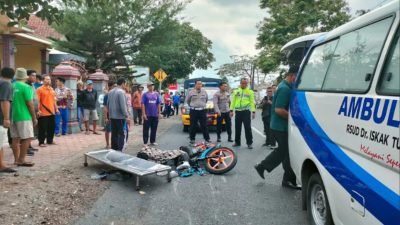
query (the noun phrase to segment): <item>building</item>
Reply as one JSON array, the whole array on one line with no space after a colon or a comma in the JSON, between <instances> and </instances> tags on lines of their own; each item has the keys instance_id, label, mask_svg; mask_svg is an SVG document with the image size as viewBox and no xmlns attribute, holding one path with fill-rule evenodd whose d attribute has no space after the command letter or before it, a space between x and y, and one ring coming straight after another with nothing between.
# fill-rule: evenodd
<instances>
[{"instance_id":1,"label":"building","mask_svg":"<svg viewBox=\"0 0 400 225\"><path fill-rule=\"evenodd\" d=\"M48 25L47 21L43 21L39 18L35 16L31 16L28 22L27 26L22 27L18 26L8 27L9 18L4 15L0 15L0 67L8 67L15 68L22 67L35 70L39 73L45 74L49 73L49 67L47 63L49 60L49 50L52 44L48 37L60 39L64 37L58 33Z\"/></svg>"}]
</instances>

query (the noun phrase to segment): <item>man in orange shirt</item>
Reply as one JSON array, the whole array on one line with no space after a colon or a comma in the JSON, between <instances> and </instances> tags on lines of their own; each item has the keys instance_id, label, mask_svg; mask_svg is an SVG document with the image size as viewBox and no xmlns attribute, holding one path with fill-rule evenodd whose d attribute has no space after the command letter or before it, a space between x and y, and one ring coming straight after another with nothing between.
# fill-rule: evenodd
<instances>
[{"instance_id":1,"label":"man in orange shirt","mask_svg":"<svg viewBox=\"0 0 400 225\"><path fill-rule=\"evenodd\" d=\"M47 144L55 144L53 141L55 129L55 114L60 114L56 104L56 96L55 92L51 86L51 80L50 76L46 75L43 81L43 86L42 86L36 90L39 105L38 118L38 130L39 128L38 135L39 147L46 147L45 140L47 138Z\"/></svg>"},{"instance_id":2,"label":"man in orange shirt","mask_svg":"<svg viewBox=\"0 0 400 225\"><path fill-rule=\"evenodd\" d=\"M137 91L134 92L132 99L133 114L134 118L134 123L137 127L137 125L142 125L142 114L143 116L142 107L142 101L143 89L145 89L141 86L139 86Z\"/></svg>"}]
</instances>

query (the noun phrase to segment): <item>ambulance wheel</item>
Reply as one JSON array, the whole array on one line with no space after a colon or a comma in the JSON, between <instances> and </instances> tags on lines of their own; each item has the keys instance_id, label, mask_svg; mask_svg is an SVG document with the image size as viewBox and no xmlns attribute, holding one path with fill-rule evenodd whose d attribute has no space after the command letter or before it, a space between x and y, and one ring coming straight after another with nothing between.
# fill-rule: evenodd
<instances>
[{"instance_id":1,"label":"ambulance wheel","mask_svg":"<svg viewBox=\"0 0 400 225\"><path fill-rule=\"evenodd\" d=\"M324 185L320 176L318 173L314 173L310 178L307 185L307 211L310 222L310 224L315 225L334 225L330 209L329 203Z\"/></svg>"}]
</instances>

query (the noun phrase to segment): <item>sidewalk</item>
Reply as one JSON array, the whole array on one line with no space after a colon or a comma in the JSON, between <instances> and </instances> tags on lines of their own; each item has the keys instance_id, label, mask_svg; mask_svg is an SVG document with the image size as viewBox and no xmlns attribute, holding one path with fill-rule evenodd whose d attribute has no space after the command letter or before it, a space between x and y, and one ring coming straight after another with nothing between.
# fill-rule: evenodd
<instances>
[{"instance_id":1,"label":"sidewalk","mask_svg":"<svg viewBox=\"0 0 400 225\"><path fill-rule=\"evenodd\" d=\"M38 169L42 169L45 167L59 163L78 154L82 154L89 151L94 150L105 148L106 144L103 130L100 135L91 134L86 136L84 132L57 137L54 138L56 145L47 145L47 147L38 148L38 141L33 139L32 143L32 147L39 149L34 156L27 156L27 161L31 161L35 163L33 168ZM130 146L134 143L136 143L141 140L140 135L142 131L142 126L132 126L129 135L128 142L128 146ZM14 157L11 149L7 143L4 147L4 156L6 164L12 165L14 161ZM103 129L100 126L99 130Z\"/></svg>"},{"instance_id":2,"label":"sidewalk","mask_svg":"<svg viewBox=\"0 0 400 225\"><path fill-rule=\"evenodd\" d=\"M85 135L84 132L57 137L53 137L56 145L47 145L47 147L38 148L38 141L34 140L31 142L33 147L40 150L33 156L27 156L27 161L31 161L35 163L33 169L40 169L42 170L49 166L56 165L74 156L81 155L86 152L95 150L104 149L106 145L105 139L103 130L100 135L93 135L95 134ZM128 146L126 152L131 153L137 153L131 148L137 148L138 144L142 143L142 126L131 126L128 139ZM14 162L14 158L12 150L7 143L3 145L5 163L11 166ZM158 136L162 133L166 127L170 126L177 119L175 118L171 120L166 120L162 119L159 127ZM17 168L23 171L26 169ZM99 127L99 131L104 128Z\"/></svg>"}]
</instances>

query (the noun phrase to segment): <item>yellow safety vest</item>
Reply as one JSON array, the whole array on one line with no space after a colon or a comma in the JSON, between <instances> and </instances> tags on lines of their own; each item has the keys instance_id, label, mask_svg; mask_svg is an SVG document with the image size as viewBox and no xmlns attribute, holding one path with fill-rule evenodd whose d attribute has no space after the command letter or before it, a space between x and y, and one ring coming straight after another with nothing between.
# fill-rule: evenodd
<instances>
[{"instance_id":1,"label":"yellow safety vest","mask_svg":"<svg viewBox=\"0 0 400 225\"><path fill-rule=\"evenodd\" d=\"M251 89L247 88L243 89L239 87L234 91L232 95L232 99L230 107L230 110L240 111L249 110L252 112L256 112L255 111L254 92Z\"/></svg>"}]
</instances>

